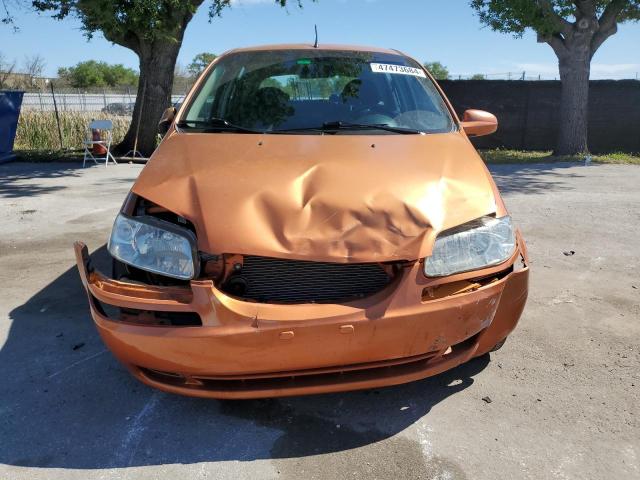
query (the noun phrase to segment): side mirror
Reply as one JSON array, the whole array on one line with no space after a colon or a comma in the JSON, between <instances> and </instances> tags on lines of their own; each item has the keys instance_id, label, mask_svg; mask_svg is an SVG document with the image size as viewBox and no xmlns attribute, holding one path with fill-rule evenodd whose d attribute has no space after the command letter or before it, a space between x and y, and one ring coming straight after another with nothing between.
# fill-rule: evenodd
<instances>
[{"instance_id":1,"label":"side mirror","mask_svg":"<svg viewBox=\"0 0 640 480\"><path fill-rule=\"evenodd\" d=\"M167 133L170 127L173 122L177 112L176 108L172 106L166 109L163 114L158 124L158 133L163 136Z\"/></svg>"},{"instance_id":2,"label":"side mirror","mask_svg":"<svg viewBox=\"0 0 640 480\"><path fill-rule=\"evenodd\" d=\"M465 132L469 136L482 136L494 133L498 127L498 122L496 117L492 114L488 112L480 110L472 110L465 110L461 124L461 125Z\"/></svg>"}]
</instances>

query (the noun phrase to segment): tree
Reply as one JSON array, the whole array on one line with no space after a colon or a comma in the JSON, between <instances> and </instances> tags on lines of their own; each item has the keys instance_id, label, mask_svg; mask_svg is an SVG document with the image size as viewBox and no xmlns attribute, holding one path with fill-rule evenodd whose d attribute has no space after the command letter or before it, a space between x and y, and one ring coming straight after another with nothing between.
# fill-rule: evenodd
<instances>
[{"instance_id":1,"label":"tree","mask_svg":"<svg viewBox=\"0 0 640 480\"><path fill-rule=\"evenodd\" d=\"M140 127L137 148L142 154L151 155L156 145L157 123L163 112L171 103L174 69L186 28L195 13L205 0L33 0L32 4L37 11L47 11L53 13L54 18L63 19L71 15L75 16L80 20L83 30L90 39L95 32L101 32L107 40L134 51L139 57L140 73L137 96L132 118L137 119L142 111L143 115ZM209 0L209 12L210 20L221 15L224 9L232 4L233 0ZM127 151L133 148L136 132L136 122L133 122L121 144L116 147L116 151ZM285 7L287 0L274 0L274 4ZM294 2L302 7L302 0L289 0Z\"/></svg>"},{"instance_id":2,"label":"tree","mask_svg":"<svg viewBox=\"0 0 640 480\"><path fill-rule=\"evenodd\" d=\"M0 89L8 88L9 87L8 83L11 78L14 71L16 65L15 61L5 60L5 58L1 51L0 53Z\"/></svg>"},{"instance_id":3,"label":"tree","mask_svg":"<svg viewBox=\"0 0 640 480\"><path fill-rule=\"evenodd\" d=\"M616 33L618 23L640 19L640 0L471 0L470 5L477 12L482 23L496 31L513 34L518 38L529 28L535 31L539 42L548 44L557 55L562 88L560 110L560 125L559 134L554 153L558 155L568 155L588 152L587 132L588 124L588 99L590 68L591 60L598 49L608 38Z\"/></svg>"},{"instance_id":4,"label":"tree","mask_svg":"<svg viewBox=\"0 0 640 480\"><path fill-rule=\"evenodd\" d=\"M188 66L187 69L189 73L192 77L198 77L204 70L218 55L208 52L203 52L196 55Z\"/></svg>"},{"instance_id":5,"label":"tree","mask_svg":"<svg viewBox=\"0 0 640 480\"><path fill-rule=\"evenodd\" d=\"M90 60L92 61L81 62L73 67L62 67L58 69L58 77L64 82L75 88L80 88L101 87L105 86L104 79L96 61Z\"/></svg>"},{"instance_id":6,"label":"tree","mask_svg":"<svg viewBox=\"0 0 640 480\"><path fill-rule=\"evenodd\" d=\"M449 72L447 68L440 62L437 61L433 62L428 62L423 65L432 75L436 80L447 80L449 77Z\"/></svg>"},{"instance_id":7,"label":"tree","mask_svg":"<svg viewBox=\"0 0 640 480\"><path fill-rule=\"evenodd\" d=\"M475 74L470 77L471 80L486 80L486 76L483 74Z\"/></svg>"},{"instance_id":8,"label":"tree","mask_svg":"<svg viewBox=\"0 0 640 480\"><path fill-rule=\"evenodd\" d=\"M105 62L98 62L94 60L90 60L79 63L73 67L61 68L58 69L58 76L66 83L75 88L109 87L124 86L135 86L138 82L138 74L132 69L125 67L121 64L110 65Z\"/></svg>"},{"instance_id":9,"label":"tree","mask_svg":"<svg viewBox=\"0 0 640 480\"><path fill-rule=\"evenodd\" d=\"M0 51L0 89L18 89L23 90L41 86L43 83L41 79L45 64L43 57L39 55L25 56L23 64L22 70L18 71L16 61L8 61Z\"/></svg>"},{"instance_id":10,"label":"tree","mask_svg":"<svg viewBox=\"0 0 640 480\"><path fill-rule=\"evenodd\" d=\"M100 65L105 83L109 86L113 87L120 86L130 86L137 85L139 76L136 71L121 64L116 64L110 65L100 61Z\"/></svg>"},{"instance_id":11,"label":"tree","mask_svg":"<svg viewBox=\"0 0 640 480\"><path fill-rule=\"evenodd\" d=\"M46 65L44 58L41 55L37 54L36 55L30 56L25 57L24 68L24 72L27 79L28 87L33 87L37 86L38 79L42 77L43 72Z\"/></svg>"}]
</instances>

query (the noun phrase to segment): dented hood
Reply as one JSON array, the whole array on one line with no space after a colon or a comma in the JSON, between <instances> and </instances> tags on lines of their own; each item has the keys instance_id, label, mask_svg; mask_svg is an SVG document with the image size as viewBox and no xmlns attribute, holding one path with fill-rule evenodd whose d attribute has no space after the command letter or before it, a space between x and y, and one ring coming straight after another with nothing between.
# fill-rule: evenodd
<instances>
[{"instance_id":1,"label":"dented hood","mask_svg":"<svg viewBox=\"0 0 640 480\"><path fill-rule=\"evenodd\" d=\"M231 253L337 262L359 262L413 260L430 255L436 233L497 211L494 185L482 162L468 140L460 133L425 135L270 135L174 133L167 137L144 169L133 188L133 192L190 220L195 226L200 250L211 254Z\"/></svg>"}]
</instances>

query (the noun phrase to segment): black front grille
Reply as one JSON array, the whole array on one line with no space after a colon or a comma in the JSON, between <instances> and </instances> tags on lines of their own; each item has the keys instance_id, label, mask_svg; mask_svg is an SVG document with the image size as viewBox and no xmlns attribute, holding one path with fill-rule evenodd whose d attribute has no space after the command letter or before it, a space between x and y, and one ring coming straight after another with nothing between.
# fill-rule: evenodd
<instances>
[{"instance_id":1,"label":"black front grille","mask_svg":"<svg viewBox=\"0 0 640 480\"><path fill-rule=\"evenodd\" d=\"M279 259L254 256L244 256L242 270L233 274L223 286L222 290L233 295L263 303L336 303L350 301L369 296L378 292L384 288L391 282L392 278L380 264L343 264Z\"/></svg>"}]
</instances>

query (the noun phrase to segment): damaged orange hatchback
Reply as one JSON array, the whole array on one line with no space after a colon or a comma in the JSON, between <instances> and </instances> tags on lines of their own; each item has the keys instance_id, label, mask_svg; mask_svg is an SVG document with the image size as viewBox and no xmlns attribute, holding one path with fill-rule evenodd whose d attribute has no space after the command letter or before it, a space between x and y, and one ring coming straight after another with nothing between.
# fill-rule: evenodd
<instances>
[{"instance_id":1,"label":"damaged orange hatchback","mask_svg":"<svg viewBox=\"0 0 640 480\"><path fill-rule=\"evenodd\" d=\"M114 261L111 277L94 269L83 243L75 244L77 262L97 328L109 349L142 382L165 391L195 396L221 398L255 398L333 392L394 385L432 376L499 347L516 325L527 299L528 275L526 245L511 220L491 176L467 137L492 133L498 128L495 116L473 109L460 121L436 83L417 61L397 51L365 47L286 45L233 50L217 58L196 83L179 112L169 108L160 124L165 138L139 176L114 223L107 248Z\"/></svg>"}]
</instances>

